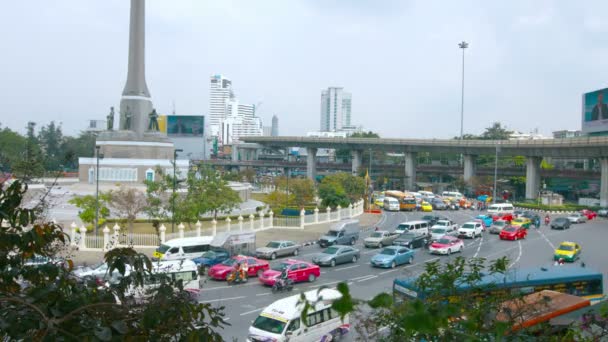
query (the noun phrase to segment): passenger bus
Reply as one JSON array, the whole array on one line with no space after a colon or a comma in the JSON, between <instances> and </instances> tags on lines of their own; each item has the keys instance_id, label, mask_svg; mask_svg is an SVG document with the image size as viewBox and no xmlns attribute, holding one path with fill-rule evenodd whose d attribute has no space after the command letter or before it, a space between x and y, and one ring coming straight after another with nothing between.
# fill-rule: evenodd
<instances>
[{"instance_id":1,"label":"passenger bus","mask_svg":"<svg viewBox=\"0 0 608 342\"><path fill-rule=\"evenodd\" d=\"M476 295L480 292L490 294L494 293L499 294L524 295L545 290L551 290L583 297L595 304L604 298L603 289L603 277L602 273L583 267L548 266L550 267L519 269L512 269L503 274L497 273L484 276L473 288L467 284L461 284L456 291L462 295ZM416 299L424 300L427 294L417 288L417 278L396 278L393 283L393 294L395 302L399 302Z\"/></svg>"},{"instance_id":2,"label":"passenger bus","mask_svg":"<svg viewBox=\"0 0 608 342\"><path fill-rule=\"evenodd\" d=\"M385 197L389 197L396 198L399 202L400 210L412 211L416 209L416 200L415 196L407 192L397 191L385 191Z\"/></svg>"}]
</instances>

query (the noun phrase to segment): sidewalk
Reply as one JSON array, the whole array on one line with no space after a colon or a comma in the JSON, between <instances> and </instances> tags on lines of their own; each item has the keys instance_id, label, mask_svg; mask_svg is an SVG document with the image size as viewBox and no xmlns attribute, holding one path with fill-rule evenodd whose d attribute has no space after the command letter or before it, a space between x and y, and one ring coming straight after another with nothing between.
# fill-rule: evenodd
<instances>
[{"instance_id":1,"label":"sidewalk","mask_svg":"<svg viewBox=\"0 0 608 342\"><path fill-rule=\"evenodd\" d=\"M307 226L305 229L282 229L274 228L262 231L256 232L256 247L263 247L270 241L281 239L290 240L301 243L314 242L329 229L335 222L325 223ZM89 265L93 265L102 262L105 253L100 251L82 251L78 250L73 252L73 259L76 266ZM357 217L363 230L373 226L381 219L381 215L365 213ZM137 248L138 251L150 257L154 251L155 247L148 248Z\"/></svg>"}]
</instances>

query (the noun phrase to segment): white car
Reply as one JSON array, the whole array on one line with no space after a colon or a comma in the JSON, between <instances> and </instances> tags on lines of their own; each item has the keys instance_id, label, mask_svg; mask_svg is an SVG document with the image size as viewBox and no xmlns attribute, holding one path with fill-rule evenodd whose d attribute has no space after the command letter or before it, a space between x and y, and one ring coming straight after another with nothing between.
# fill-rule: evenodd
<instances>
[{"instance_id":1,"label":"white car","mask_svg":"<svg viewBox=\"0 0 608 342\"><path fill-rule=\"evenodd\" d=\"M432 228L446 228L450 231L455 231L458 229L458 225L452 221L450 220L440 220L436 221Z\"/></svg>"},{"instance_id":2,"label":"white car","mask_svg":"<svg viewBox=\"0 0 608 342\"><path fill-rule=\"evenodd\" d=\"M481 223L479 222L467 222L462 225L458 231L458 235L464 237L471 238L475 238L479 236L482 236L483 228Z\"/></svg>"},{"instance_id":3,"label":"white car","mask_svg":"<svg viewBox=\"0 0 608 342\"><path fill-rule=\"evenodd\" d=\"M451 236L444 236L438 240L432 243L429 247L429 252L432 254L438 254L449 255L455 252L462 252L464 248L464 243L461 239Z\"/></svg>"},{"instance_id":4,"label":"white car","mask_svg":"<svg viewBox=\"0 0 608 342\"><path fill-rule=\"evenodd\" d=\"M572 223L584 223L587 221L587 217L583 214L579 212L578 212L568 215L567 219Z\"/></svg>"},{"instance_id":5,"label":"white car","mask_svg":"<svg viewBox=\"0 0 608 342\"><path fill-rule=\"evenodd\" d=\"M453 230L450 229L445 227L435 227L431 229L431 234L430 241L436 241L443 237L443 236L450 235L454 234L455 235Z\"/></svg>"}]
</instances>

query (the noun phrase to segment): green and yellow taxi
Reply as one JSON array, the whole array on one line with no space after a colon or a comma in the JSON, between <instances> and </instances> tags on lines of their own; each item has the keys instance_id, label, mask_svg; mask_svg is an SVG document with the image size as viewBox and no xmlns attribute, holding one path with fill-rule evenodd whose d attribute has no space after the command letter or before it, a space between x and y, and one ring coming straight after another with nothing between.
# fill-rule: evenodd
<instances>
[{"instance_id":1,"label":"green and yellow taxi","mask_svg":"<svg viewBox=\"0 0 608 342\"><path fill-rule=\"evenodd\" d=\"M384 198L386 197L382 196L379 196L374 199L374 203L376 206L383 207L384 203Z\"/></svg>"},{"instance_id":2,"label":"green and yellow taxi","mask_svg":"<svg viewBox=\"0 0 608 342\"><path fill-rule=\"evenodd\" d=\"M424 212L432 212L433 210L433 208L431 204L425 201L424 200L421 204L421 210Z\"/></svg>"},{"instance_id":3,"label":"green and yellow taxi","mask_svg":"<svg viewBox=\"0 0 608 342\"><path fill-rule=\"evenodd\" d=\"M521 227L527 229L529 229L531 224L531 220L527 218L523 217L519 217L512 220L511 223L512 226Z\"/></svg>"},{"instance_id":4,"label":"green and yellow taxi","mask_svg":"<svg viewBox=\"0 0 608 342\"><path fill-rule=\"evenodd\" d=\"M573 262L579 257L582 250L579 244L572 242L566 241L561 243L554 253L554 260L558 260L563 259L564 261Z\"/></svg>"}]
</instances>

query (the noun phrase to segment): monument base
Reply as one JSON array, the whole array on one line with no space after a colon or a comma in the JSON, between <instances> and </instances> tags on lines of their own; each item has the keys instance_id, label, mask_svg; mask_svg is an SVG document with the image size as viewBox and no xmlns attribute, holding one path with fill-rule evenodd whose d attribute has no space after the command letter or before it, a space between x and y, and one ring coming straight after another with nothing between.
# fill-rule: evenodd
<instances>
[{"instance_id":1,"label":"monument base","mask_svg":"<svg viewBox=\"0 0 608 342\"><path fill-rule=\"evenodd\" d=\"M100 133L95 144L100 146L100 152L106 158L150 159L173 159L174 145L163 133L157 132L145 132L142 137L138 137L136 133L132 131L106 131Z\"/></svg>"},{"instance_id":2,"label":"monument base","mask_svg":"<svg viewBox=\"0 0 608 342\"><path fill-rule=\"evenodd\" d=\"M142 183L146 180L155 181L162 175L157 171L161 170L163 174L173 174L173 159L150 159L128 158L104 158L99 160L99 182L126 183ZM92 184L96 180L95 175L97 167L97 158L79 158L79 181ZM189 160L181 159L176 161L175 169L180 178L188 174Z\"/></svg>"}]
</instances>

